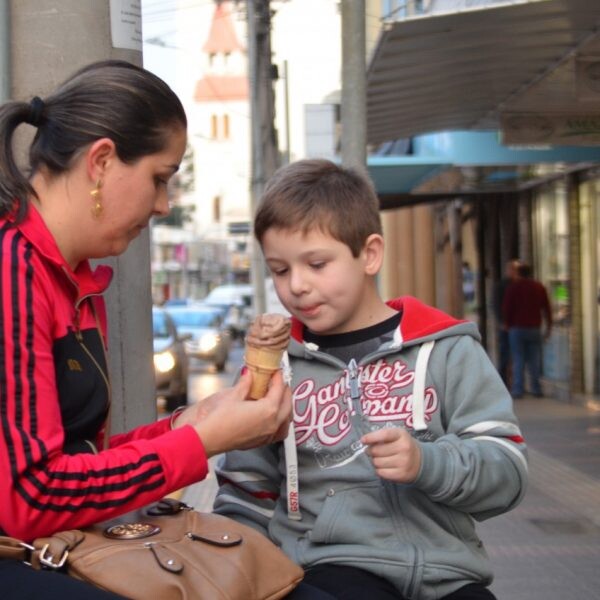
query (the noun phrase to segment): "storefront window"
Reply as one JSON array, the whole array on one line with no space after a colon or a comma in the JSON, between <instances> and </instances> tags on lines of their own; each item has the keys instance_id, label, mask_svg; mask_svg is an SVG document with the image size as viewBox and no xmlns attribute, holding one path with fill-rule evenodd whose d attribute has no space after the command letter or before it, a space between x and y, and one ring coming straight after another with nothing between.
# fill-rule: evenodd
<instances>
[{"instance_id":1,"label":"storefront window","mask_svg":"<svg viewBox=\"0 0 600 600\"><path fill-rule=\"evenodd\" d=\"M553 313L554 326L551 338L544 344L543 361L543 373L546 378L556 381L565 382L569 380L570 363L569 354L569 326L571 317L570 302L568 200L566 181L558 181L540 190L534 198L533 225L534 253L534 276L545 285L549 295Z\"/></svg>"},{"instance_id":2,"label":"storefront window","mask_svg":"<svg viewBox=\"0 0 600 600\"><path fill-rule=\"evenodd\" d=\"M594 384L594 393L600 394L600 178L595 180L595 194L593 207L595 214L595 232L594 236L596 253L596 292L595 296L596 302L597 330L596 328L596 358L594 367L595 371Z\"/></svg>"},{"instance_id":3,"label":"storefront window","mask_svg":"<svg viewBox=\"0 0 600 600\"><path fill-rule=\"evenodd\" d=\"M580 210L581 264L582 300L582 318L584 325L582 332L584 379L584 392L591 394L596 394L600 392L600 180L599 173L595 173L593 177L580 185Z\"/></svg>"},{"instance_id":4,"label":"storefront window","mask_svg":"<svg viewBox=\"0 0 600 600\"><path fill-rule=\"evenodd\" d=\"M534 220L535 272L537 278L547 287L553 310L553 317L556 325L568 325L570 321L569 258L568 199L567 195L566 182L560 181L545 189L538 194L535 200Z\"/></svg>"}]
</instances>

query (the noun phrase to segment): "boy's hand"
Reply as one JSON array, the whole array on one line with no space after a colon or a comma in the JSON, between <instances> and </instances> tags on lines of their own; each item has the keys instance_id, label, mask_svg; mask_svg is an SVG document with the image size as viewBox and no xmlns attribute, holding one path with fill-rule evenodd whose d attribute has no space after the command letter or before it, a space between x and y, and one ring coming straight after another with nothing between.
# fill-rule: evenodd
<instances>
[{"instance_id":1,"label":"boy's hand","mask_svg":"<svg viewBox=\"0 0 600 600\"><path fill-rule=\"evenodd\" d=\"M421 464L421 453L419 445L409 433L404 428L384 428L377 431L368 433L361 438L362 443L368 446L367 453L371 458L377 473L382 478L399 483L410 483L415 480L419 472Z\"/></svg>"}]
</instances>

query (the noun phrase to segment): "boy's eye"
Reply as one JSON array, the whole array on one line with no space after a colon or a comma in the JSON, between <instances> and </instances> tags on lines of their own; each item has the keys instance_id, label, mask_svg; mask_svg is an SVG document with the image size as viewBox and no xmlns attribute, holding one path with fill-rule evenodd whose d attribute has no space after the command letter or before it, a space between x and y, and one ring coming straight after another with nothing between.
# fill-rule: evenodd
<instances>
[{"instance_id":1,"label":"boy's eye","mask_svg":"<svg viewBox=\"0 0 600 600\"><path fill-rule=\"evenodd\" d=\"M155 184L157 187L161 185L168 185L168 181L167 179L162 177L156 176L155 179Z\"/></svg>"},{"instance_id":2,"label":"boy's eye","mask_svg":"<svg viewBox=\"0 0 600 600\"><path fill-rule=\"evenodd\" d=\"M284 275L287 272L287 268L270 268L272 275L276 276L280 276Z\"/></svg>"},{"instance_id":3,"label":"boy's eye","mask_svg":"<svg viewBox=\"0 0 600 600\"><path fill-rule=\"evenodd\" d=\"M317 270L324 268L326 265L327 264L323 261L319 261L321 262L316 262L310 263L311 268Z\"/></svg>"}]
</instances>

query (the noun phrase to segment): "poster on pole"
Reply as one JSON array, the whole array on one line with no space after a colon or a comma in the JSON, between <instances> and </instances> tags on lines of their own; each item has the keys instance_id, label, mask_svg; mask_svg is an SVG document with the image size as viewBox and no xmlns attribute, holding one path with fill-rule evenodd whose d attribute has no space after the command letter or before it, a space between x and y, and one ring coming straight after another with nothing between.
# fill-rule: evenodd
<instances>
[{"instance_id":1,"label":"poster on pole","mask_svg":"<svg viewBox=\"0 0 600 600\"><path fill-rule=\"evenodd\" d=\"M143 43L142 36L142 27L141 0L110 0L111 39L113 48L117 48L133 50L141 52Z\"/></svg>"}]
</instances>

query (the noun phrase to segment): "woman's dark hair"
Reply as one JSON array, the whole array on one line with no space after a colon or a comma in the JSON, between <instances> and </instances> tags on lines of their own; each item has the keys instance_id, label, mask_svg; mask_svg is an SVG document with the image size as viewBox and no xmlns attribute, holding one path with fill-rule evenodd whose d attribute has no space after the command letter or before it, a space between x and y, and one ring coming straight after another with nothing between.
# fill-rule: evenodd
<instances>
[{"instance_id":1,"label":"woman's dark hair","mask_svg":"<svg viewBox=\"0 0 600 600\"><path fill-rule=\"evenodd\" d=\"M84 147L105 136L114 142L119 159L130 164L142 157L161 151L166 146L169 133L176 127L187 128L187 122L184 109L179 99L164 81L148 71L124 61L110 60L90 64L76 72L53 93L44 99L35 98L30 102L8 102L0 106L0 218L14 212L18 221L26 214L28 198L36 194L27 178L16 165L12 145L14 131L21 123L30 123L38 128L29 150L29 165L31 175L42 167L55 176L67 171Z\"/></svg>"}]
</instances>

